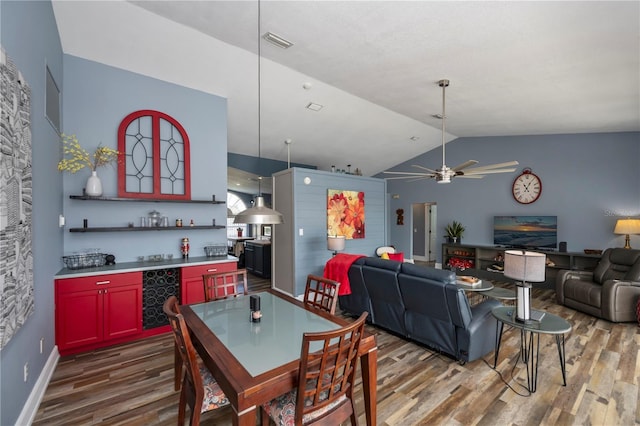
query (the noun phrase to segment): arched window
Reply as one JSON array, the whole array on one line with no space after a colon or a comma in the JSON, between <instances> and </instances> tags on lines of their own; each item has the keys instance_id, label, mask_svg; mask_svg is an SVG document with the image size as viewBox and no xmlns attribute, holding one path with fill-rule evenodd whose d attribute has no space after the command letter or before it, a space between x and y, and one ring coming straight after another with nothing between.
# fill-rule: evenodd
<instances>
[{"instance_id":1,"label":"arched window","mask_svg":"<svg viewBox=\"0 0 640 426\"><path fill-rule=\"evenodd\" d=\"M189 139L185 130L178 121L168 115L158 111L148 110L140 110L130 114L122 120L118 132L118 150L124 154L125 161L118 166L118 193L120 197L166 199L190 199L190 158Z\"/></svg>"},{"instance_id":2,"label":"arched window","mask_svg":"<svg viewBox=\"0 0 640 426\"><path fill-rule=\"evenodd\" d=\"M237 229L242 228L243 232L243 236L248 236L248 228L246 224L238 224L234 223L235 215L247 209L246 205L242 199L233 193L227 191L227 237L237 237Z\"/></svg>"}]
</instances>

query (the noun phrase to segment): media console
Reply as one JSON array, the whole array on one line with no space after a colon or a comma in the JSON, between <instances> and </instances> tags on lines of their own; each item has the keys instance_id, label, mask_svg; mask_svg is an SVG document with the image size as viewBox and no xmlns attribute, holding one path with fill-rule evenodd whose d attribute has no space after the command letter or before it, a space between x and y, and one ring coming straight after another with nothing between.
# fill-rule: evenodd
<instances>
[{"instance_id":1,"label":"media console","mask_svg":"<svg viewBox=\"0 0 640 426\"><path fill-rule=\"evenodd\" d=\"M449 264L458 264L457 259L470 266L460 274L467 275L472 275L487 279L501 281L514 281L505 277L502 272L504 255L504 251L510 249L505 247L446 243L442 247L442 268L449 268ZM546 288L555 288L555 279L559 270L593 270L601 256L599 255L576 252L562 252L543 250L537 250L527 249L531 251L537 251L545 254L547 258L547 264L544 283L536 284Z\"/></svg>"}]
</instances>

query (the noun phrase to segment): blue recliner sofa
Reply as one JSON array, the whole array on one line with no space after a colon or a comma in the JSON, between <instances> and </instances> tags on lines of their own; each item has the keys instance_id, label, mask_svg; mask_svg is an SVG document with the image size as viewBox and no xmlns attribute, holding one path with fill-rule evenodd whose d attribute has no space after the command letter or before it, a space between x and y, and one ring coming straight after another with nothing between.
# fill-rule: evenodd
<instances>
[{"instance_id":1,"label":"blue recliner sofa","mask_svg":"<svg viewBox=\"0 0 640 426\"><path fill-rule=\"evenodd\" d=\"M464 291L456 286L456 278L454 272L378 258L368 257L359 259L353 263L348 272L351 294L339 296L339 306L344 313L358 316L366 310L369 314L369 322L400 336L417 342L448 355L462 363L476 360L483 357L494 350L496 331L496 319L490 314L493 308L501 305L498 301L489 299L471 307Z\"/></svg>"}]
</instances>

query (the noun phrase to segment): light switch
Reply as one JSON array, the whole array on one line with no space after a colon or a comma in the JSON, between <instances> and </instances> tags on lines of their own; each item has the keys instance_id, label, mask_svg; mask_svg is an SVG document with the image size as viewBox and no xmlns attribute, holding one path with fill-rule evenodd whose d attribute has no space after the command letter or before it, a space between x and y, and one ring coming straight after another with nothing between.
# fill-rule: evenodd
<instances>
[{"instance_id":1,"label":"light switch","mask_svg":"<svg viewBox=\"0 0 640 426\"><path fill-rule=\"evenodd\" d=\"M303 236L304 233L303 228L299 228L299 236Z\"/></svg>"},{"instance_id":2,"label":"light switch","mask_svg":"<svg viewBox=\"0 0 640 426\"><path fill-rule=\"evenodd\" d=\"M64 227L65 223L65 218L61 213L59 216L59 227Z\"/></svg>"}]
</instances>

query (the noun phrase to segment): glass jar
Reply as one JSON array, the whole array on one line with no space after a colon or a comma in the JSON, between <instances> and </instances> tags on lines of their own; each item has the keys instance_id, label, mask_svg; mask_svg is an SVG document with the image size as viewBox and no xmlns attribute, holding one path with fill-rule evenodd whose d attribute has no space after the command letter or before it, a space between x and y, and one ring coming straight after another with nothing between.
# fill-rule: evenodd
<instances>
[{"instance_id":1,"label":"glass jar","mask_svg":"<svg viewBox=\"0 0 640 426\"><path fill-rule=\"evenodd\" d=\"M160 212L154 210L149 213L148 227L157 227L161 225L161 216Z\"/></svg>"}]
</instances>

